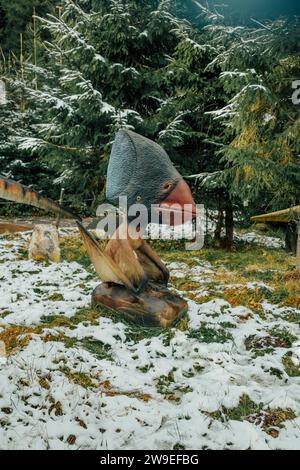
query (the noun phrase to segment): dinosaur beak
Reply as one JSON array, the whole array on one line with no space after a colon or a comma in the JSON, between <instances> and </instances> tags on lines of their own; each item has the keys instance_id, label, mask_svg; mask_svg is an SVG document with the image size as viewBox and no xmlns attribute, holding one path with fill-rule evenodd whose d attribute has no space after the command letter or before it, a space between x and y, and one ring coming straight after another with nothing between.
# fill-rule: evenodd
<instances>
[{"instance_id":1,"label":"dinosaur beak","mask_svg":"<svg viewBox=\"0 0 300 470\"><path fill-rule=\"evenodd\" d=\"M195 203L190 189L186 182L181 178L175 187L167 197L167 198L162 201L159 206L159 209L162 214L166 213L170 219L169 225L179 225L187 222L196 219L197 213L197 208Z\"/></svg>"}]
</instances>

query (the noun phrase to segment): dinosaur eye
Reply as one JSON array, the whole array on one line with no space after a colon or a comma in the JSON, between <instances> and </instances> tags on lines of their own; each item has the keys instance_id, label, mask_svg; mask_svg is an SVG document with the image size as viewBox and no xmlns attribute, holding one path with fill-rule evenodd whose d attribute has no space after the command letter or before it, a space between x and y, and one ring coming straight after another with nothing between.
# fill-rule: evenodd
<instances>
[{"instance_id":1,"label":"dinosaur eye","mask_svg":"<svg viewBox=\"0 0 300 470\"><path fill-rule=\"evenodd\" d=\"M172 183L170 182L168 182L164 184L163 189L165 191L167 191L171 189L172 185Z\"/></svg>"},{"instance_id":2,"label":"dinosaur eye","mask_svg":"<svg viewBox=\"0 0 300 470\"><path fill-rule=\"evenodd\" d=\"M136 198L136 201L139 202L141 201L141 197L139 194Z\"/></svg>"}]
</instances>

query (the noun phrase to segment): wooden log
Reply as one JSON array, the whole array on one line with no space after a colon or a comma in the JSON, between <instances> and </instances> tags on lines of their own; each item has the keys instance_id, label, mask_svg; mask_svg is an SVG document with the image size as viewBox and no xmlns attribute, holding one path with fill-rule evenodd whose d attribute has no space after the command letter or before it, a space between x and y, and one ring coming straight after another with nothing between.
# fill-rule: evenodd
<instances>
[{"instance_id":1,"label":"wooden log","mask_svg":"<svg viewBox=\"0 0 300 470\"><path fill-rule=\"evenodd\" d=\"M92 306L97 307L104 306L117 312L123 314L129 319L139 324L146 326L153 326L168 327L172 325L181 315L187 311L187 301L169 291L166 287L156 284L151 284L147 290L138 295L134 295L126 287L112 283L102 283L96 287L92 294Z\"/></svg>"},{"instance_id":2,"label":"wooden log","mask_svg":"<svg viewBox=\"0 0 300 470\"><path fill-rule=\"evenodd\" d=\"M287 209L274 212L260 215L251 217L251 221L258 222L280 222L287 223L294 220L299 220L300 218L300 205L298 205Z\"/></svg>"}]
</instances>

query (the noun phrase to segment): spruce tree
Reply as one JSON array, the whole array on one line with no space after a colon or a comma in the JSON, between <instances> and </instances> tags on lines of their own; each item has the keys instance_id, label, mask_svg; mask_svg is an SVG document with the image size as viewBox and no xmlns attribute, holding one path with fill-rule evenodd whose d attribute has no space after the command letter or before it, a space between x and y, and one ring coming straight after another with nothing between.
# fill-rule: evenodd
<instances>
[{"instance_id":1,"label":"spruce tree","mask_svg":"<svg viewBox=\"0 0 300 470\"><path fill-rule=\"evenodd\" d=\"M227 95L226 105L211 112L215 120L223 126L223 146L218 154L225 167L223 175L233 198L237 197L251 205L253 212L281 209L298 204L300 199L300 164L299 160L300 140L300 131L299 108L292 101L292 83L300 74L300 64L298 52L299 22L296 17L293 21L281 20L258 27L244 27L234 28L218 22L210 26L211 38L218 46L218 51L208 69L221 68L220 80Z\"/></svg>"},{"instance_id":2,"label":"spruce tree","mask_svg":"<svg viewBox=\"0 0 300 470\"><path fill-rule=\"evenodd\" d=\"M116 131L122 127L131 128L151 138L170 135L173 116L159 114L164 103L170 99L174 91L167 78L169 61L180 41L178 30L184 27L185 23L174 16L170 10L171 1L147 2L112 0L78 1L64 0L59 14L37 19L52 40L42 42L46 51L43 65L26 63L24 80L18 80L18 86L24 97L26 111L32 113L32 120L26 138L22 132L18 139L18 150L31 154L33 158L40 159L58 174L54 182L58 195L60 186L66 187L66 201L81 210L94 209L96 205L104 196L105 176L110 146Z\"/></svg>"}]
</instances>

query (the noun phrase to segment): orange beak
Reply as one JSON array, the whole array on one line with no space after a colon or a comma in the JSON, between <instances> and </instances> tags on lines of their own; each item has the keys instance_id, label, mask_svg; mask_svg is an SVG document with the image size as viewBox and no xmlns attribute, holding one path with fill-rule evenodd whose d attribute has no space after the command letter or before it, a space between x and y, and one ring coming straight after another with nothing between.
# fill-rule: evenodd
<instances>
[{"instance_id":1,"label":"orange beak","mask_svg":"<svg viewBox=\"0 0 300 470\"><path fill-rule=\"evenodd\" d=\"M197 214L197 209L190 189L186 182L181 178L176 186L166 199L162 201L159 206L159 210L163 217L165 212L168 219L169 225L179 225L195 219Z\"/></svg>"}]
</instances>

